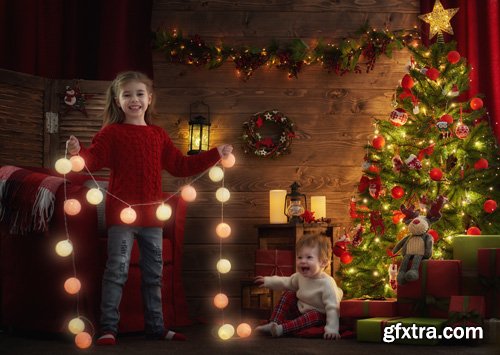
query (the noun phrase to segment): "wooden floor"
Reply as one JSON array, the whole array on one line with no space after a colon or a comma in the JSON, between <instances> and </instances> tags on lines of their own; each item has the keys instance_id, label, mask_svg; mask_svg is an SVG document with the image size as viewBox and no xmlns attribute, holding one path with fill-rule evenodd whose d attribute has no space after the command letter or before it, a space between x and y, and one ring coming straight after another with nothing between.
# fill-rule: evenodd
<instances>
[{"instance_id":1,"label":"wooden floor","mask_svg":"<svg viewBox=\"0 0 500 355\"><path fill-rule=\"evenodd\" d=\"M119 337L119 343L112 347L103 347L93 346L86 350L78 350L70 339L66 339L61 337L35 334L21 336L17 333L0 332L0 355L48 355L91 354L124 355L139 354L144 355L167 354L180 354L184 355L199 354L273 354L282 355L331 354L352 355L356 354L411 355L422 355L426 353L434 355L479 355L500 354L500 347L495 347L491 345L469 346L454 345L426 346L416 346L385 344L363 343L358 342L354 339L343 339L336 342L321 339L277 338L253 335L249 338L243 339L236 338L226 341L222 341L215 336L215 329L207 325L195 325L180 330L189 338L187 342L170 342L146 340L141 334L126 335Z\"/></svg>"}]
</instances>

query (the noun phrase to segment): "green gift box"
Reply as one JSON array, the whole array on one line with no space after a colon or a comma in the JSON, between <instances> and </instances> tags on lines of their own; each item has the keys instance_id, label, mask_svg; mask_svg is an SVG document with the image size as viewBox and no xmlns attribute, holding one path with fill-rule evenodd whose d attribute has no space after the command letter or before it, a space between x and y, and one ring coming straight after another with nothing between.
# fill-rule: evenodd
<instances>
[{"instance_id":1,"label":"green gift box","mask_svg":"<svg viewBox=\"0 0 500 355\"><path fill-rule=\"evenodd\" d=\"M452 241L453 251L453 259L462 260L462 269L466 272L472 270L477 270L477 251L481 248L500 248L500 235L458 235L453 237Z\"/></svg>"},{"instance_id":2,"label":"green gift box","mask_svg":"<svg viewBox=\"0 0 500 355\"><path fill-rule=\"evenodd\" d=\"M379 342L401 344L424 345L437 345L440 341L440 336L448 319L434 318L402 317L374 317L376 318L361 319L357 321L357 340L363 342ZM400 322L400 326L396 325Z\"/></svg>"}]
</instances>

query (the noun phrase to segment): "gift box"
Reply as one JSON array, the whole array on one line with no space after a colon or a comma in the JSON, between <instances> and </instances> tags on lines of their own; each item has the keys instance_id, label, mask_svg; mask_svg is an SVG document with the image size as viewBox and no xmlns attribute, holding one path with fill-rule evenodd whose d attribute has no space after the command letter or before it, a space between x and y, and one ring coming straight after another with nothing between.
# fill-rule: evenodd
<instances>
[{"instance_id":1,"label":"gift box","mask_svg":"<svg viewBox=\"0 0 500 355\"><path fill-rule=\"evenodd\" d=\"M447 320L435 318L401 317L376 317L374 318L361 319L357 321L357 340L364 342L378 342L402 344L427 345L435 345L439 343L439 335L441 334ZM421 327L426 327L424 331L420 332ZM407 328L406 333L401 328ZM401 326L396 325L401 322Z\"/></svg>"},{"instance_id":2,"label":"gift box","mask_svg":"<svg viewBox=\"0 0 500 355\"><path fill-rule=\"evenodd\" d=\"M485 300L484 296L451 296L449 311L449 317L451 325L476 325L481 324L484 318L485 314Z\"/></svg>"},{"instance_id":3,"label":"gift box","mask_svg":"<svg viewBox=\"0 0 500 355\"><path fill-rule=\"evenodd\" d=\"M255 256L255 275L262 276L291 276L295 271L295 265L294 267L295 256L294 252L289 250L280 250L276 249L272 250L262 249L257 249Z\"/></svg>"},{"instance_id":4,"label":"gift box","mask_svg":"<svg viewBox=\"0 0 500 355\"><path fill-rule=\"evenodd\" d=\"M402 285L398 285L397 292L397 313L399 316L412 317L424 317L447 318L448 314L450 299L452 295L461 295L461 268L462 262L459 260L425 260L421 262L419 269L419 279L415 281L406 283Z\"/></svg>"},{"instance_id":5,"label":"gift box","mask_svg":"<svg viewBox=\"0 0 500 355\"><path fill-rule=\"evenodd\" d=\"M241 285L241 306L242 316L245 317L268 320L270 317L274 307L281 297L282 291L274 291L267 288L261 287L255 284L253 279L244 279L240 281Z\"/></svg>"},{"instance_id":6,"label":"gift box","mask_svg":"<svg viewBox=\"0 0 500 355\"><path fill-rule=\"evenodd\" d=\"M340 304L340 318L361 318L384 317L392 317L396 316L396 298L390 298L379 300L375 299L358 299L354 299L342 300Z\"/></svg>"},{"instance_id":7,"label":"gift box","mask_svg":"<svg viewBox=\"0 0 500 355\"><path fill-rule=\"evenodd\" d=\"M500 248L481 248L477 250L478 272L479 280L483 288L483 292L486 302L486 318L500 318Z\"/></svg>"},{"instance_id":8,"label":"gift box","mask_svg":"<svg viewBox=\"0 0 500 355\"><path fill-rule=\"evenodd\" d=\"M462 267L465 272L470 270L477 271L477 251L481 248L500 248L500 235L481 235L477 236L465 235L458 235L453 237L452 241L453 253L453 259L458 260L462 260Z\"/></svg>"}]
</instances>

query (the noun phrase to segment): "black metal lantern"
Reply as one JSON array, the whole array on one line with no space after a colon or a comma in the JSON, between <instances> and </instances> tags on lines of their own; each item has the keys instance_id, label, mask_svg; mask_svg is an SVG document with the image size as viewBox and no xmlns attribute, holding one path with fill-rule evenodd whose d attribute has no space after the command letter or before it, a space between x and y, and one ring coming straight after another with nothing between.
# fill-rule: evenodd
<instances>
[{"instance_id":1,"label":"black metal lantern","mask_svg":"<svg viewBox=\"0 0 500 355\"><path fill-rule=\"evenodd\" d=\"M189 144L188 155L198 154L209 150L210 142L210 128L211 124L210 119L210 113L209 106L202 101L198 101L190 105L189 132Z\"/></svg>"},{"instance_id":2,"label":"black metal lantern","mask_svg":"<svg viewBox=\"0 0 500 355\"><path fill-rule=\"evenodd\" d=\"M288 220L288 223L301 223L304 221L302 216L307 208L307 199L305 194L300 193L298 189L300 186L296 181L290 186L291 192L286 195L285 199L284 212L287 216Z\"/></svg>"}]
</instances>

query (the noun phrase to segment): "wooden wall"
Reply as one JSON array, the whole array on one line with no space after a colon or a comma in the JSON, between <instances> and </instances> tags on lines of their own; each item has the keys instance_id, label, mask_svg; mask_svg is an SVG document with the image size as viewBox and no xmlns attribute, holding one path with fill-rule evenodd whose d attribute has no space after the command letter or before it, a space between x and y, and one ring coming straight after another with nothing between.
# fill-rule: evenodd
<instances>
[{"instance_id":1,"label":"wooden wall","mask_svg":"<svg viewBox=\"0 0 500 355\"><path fill-rule=\"evenodd\" d=\"M371 73L338 75L328 74L317 65L304 68L297 79L289 79L285 72L272 68L260 68L246 83L237 78L233 63L229 62L215 70L166 63L161 52L153 53L158 116L157 123L166 129L180 149L187 152L187 126L190 104L201 99L210 105L212 125L211 142L213 146L223 143L233 143L237 160L234 168L226 171L225 184L231 192L231 200L224 205L224 220L232 226L232 236L223 243L223 255L231 260L233 266L230 273L222 276L222 288L230 298L230 306L226 316L238 315L240 304L239 279L253 275L254 255L257 244L256 224L268 223L268 190L273 189L287 189L294 180L302 185L301 191L308 195L325 195L327 199L327 214L335 224L349 225L348 203L360 177L365 145L373 134L373 117L387 118L391 110L391 98L409 57L404 50L395 53L391 60L382 56ZM178 29L186 35L197 34L209 42L221 40L228 44L267 45L274 39L282 41L300 37L309 45L321 38L328 42L351 36L367 21L376 29L388 24L391 30L408 29L417 24L419 1L393 0L270 0L156 0L153 7L152 28ZM0 70L0 165L8 164L49 166L64 153L64 143L70 134L76 134L86 144L101 125L100 115L108 82L81 81L77 84L87 96L87 117L77 110L60 117L58 133L49 134L45 128L45 112L58 112L65 85L75 85L74 81L50 81ZM213 295L219 291L215 264L219 257L219 241L215 234L215 226L220 222L221 210L215 196L216 185L203 176L194 184L198 191L197 200L188 206L184 252L184 281L192 317L205 319L220 316L211 305ZM244 154L241 145L242 124L255 113L271 109L280 110L296 123L298 135L291 146L292 154L273 160ZM173 192L189 180L173 178L164 174L164 189Z\"/></svg>"}]
</instances>

